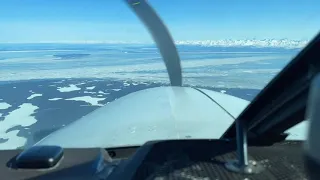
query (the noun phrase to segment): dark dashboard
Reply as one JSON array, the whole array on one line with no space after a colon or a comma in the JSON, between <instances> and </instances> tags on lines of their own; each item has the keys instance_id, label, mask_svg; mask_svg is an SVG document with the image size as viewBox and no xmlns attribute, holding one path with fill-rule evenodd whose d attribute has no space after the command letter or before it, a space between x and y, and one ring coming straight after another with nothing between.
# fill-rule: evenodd
<instances>
[{"instance_id":1,"label":"dark dashboard","mask_svg":"<svg viewBox=\"0 0 320 180\"><path fill-rule=\"evenodd\" d=\"M303 160L302 141L286 141L269 146L249 146L248 149L249 154L248 159L256 162L262 165L263 169L260 173L254 174L243 174L229 171L225 166L226 163L237 158L236 147L236 143L232 141L218 140L170 140L168 141L159 141L149 142L140 147L130 147L103 149L96 148L78 149L63 149L63 155L53 167L47 168L18 168L16 167L18 157L22 150L7 150L0 153L1 166L0 169L1 179L11 180L12 179L61 179L88 179L99 180L103 179L120 180L135 179L133 180L153 179L157 180L176 179L204 180L229 179L256 179L260 180L269 179L307 179ZM40 150L35 154L42 154ZM32 158L29 158L32 165ZM34 163L39 163L39 161L34 161Z\"/></svg>"}]
</instances>

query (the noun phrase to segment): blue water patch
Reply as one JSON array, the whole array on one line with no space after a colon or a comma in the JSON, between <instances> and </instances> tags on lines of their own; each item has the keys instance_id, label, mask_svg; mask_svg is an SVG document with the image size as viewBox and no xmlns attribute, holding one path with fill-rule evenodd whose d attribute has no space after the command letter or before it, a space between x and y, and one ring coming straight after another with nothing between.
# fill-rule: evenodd
<instances>
[{"instance_id":1,"label":"blue water patch","mask_svg":"<svg viewBox=\"0 0 320 180\"><path fill-rule=\"evenodd\" d=\"M270 54L264 53L214 53L210 52L206 53L202 52L202 53L195 52L189 53L191 52L184 54L182 53L180 56L182 60L200 60L205 59L209 60L216 59L220 59L233 58L238 57L236 58L245 57L249 57L264 56L268 56L275 55L275 53Z\"/></svg>"},{"instance_id":2,"label":"blue water patch","mask_svg":"<svg viewBox=\"0 0 320 180\"><path fill-rule=\"evenodd\" d=\"M167 73L167 71L165 70L137 70L139 71L134 71L134 73L141 74L152 74L163 73ZM117 72L116 73L120 74L123 73L127 73L125 72Z\"/></svg>"},{"instance_id":3,"label":"blue water patch","mask_svg":"<svg viewBox=\"0 0 320 180\"><path fill-rule=\"evenodd\" d=\"M76 53L74 54L57 54L53 55L53 57L61 59L61 60L66 59L74 59L83 58L89 56L90 56L90 54L86 54Z\"/></svg>"}]
</instances>

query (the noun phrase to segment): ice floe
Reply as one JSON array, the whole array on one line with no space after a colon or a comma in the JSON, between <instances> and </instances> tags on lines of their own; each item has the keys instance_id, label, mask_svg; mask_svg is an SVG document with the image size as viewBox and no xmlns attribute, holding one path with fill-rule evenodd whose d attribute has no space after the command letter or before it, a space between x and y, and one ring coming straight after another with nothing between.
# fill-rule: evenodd
<instances>
[{"instance_id":1,"label":"ice floe","mask_svg":"<svg viewBox=\"0 0 320 180\"><path fill-rule=\"evenodd\" d=\"M11 105L5 102L0 102L0 110L3 109L7 109L7 108L11 107Z\"/></svg>"},{"instance_id":2,"label":"ice floe","mask_svg":"<svg viewBox=\"0 0 320 180\"><path fill-rule=\"evenodd\" d=\"M100 91L98 91L99 94L111 94L106 92Z\"/></svg>"},{"instance_id":3,"label":"ice floe","mask_svg":"<svg viewBox=\"0 0 320 180\"><path fill-rule=\"evenodd\" d=\"M64 98L50 98L52 99L47 99L51 101L56 101Z\"/></svg>"},{"instance_id":4,"label":"ice floe","mask_svg":"<svg viewBox=\"0 0 320 180\"><path fill-rule=\"evenodd\" d=\"M58 87L57 90L61 92L70 92L79 90L82 88L80 88L75 85L72 84L66 87Z\"/></svg>"},{"instance_id":5,"label":"ice floe","mask_svg":"<svg viewBox=\"0 0 320 180\"><path fill-rule=\"evenodd\" d=\"M33 94L31 95L27 98L28 100L33 99L33 98L42 96L42 94Z\"/></svg>"},{"instance_id":6,"label":"ice floe","mask_svg":"<svg viewBox=\"0 0 320 180\"><path fill-rule=\"evenodd\" d=\"M8 140L7 142L3 143L0 144L0 149L14 149L18 147L23 146L26 142L26 138L21 137L16 134L20 131L17 130L6 132L7 130L16 126L20 126L25 127L29 126L37 122L37 120L31 115L39 108L29 103L25 103L21 105L20 105L18 109L16 109L11 112L5 117L3 121L0 121L0 137Z\"/></svg>"},{"instance_id":7,"label":"ice floe","mask_svg":"<svg viewBox=\"0 0 320 180\"><path fill-rule=\"evenodd\" d=\"M87 90L92 90L96 87L94 86L90 86L92 87L86 87Z\"/></svg>"},{"instance_id":8,"label":"ice floe","mask_svg":"<svg viewBox=\"0 0 320 180\"><path fill-rule=\"evenodd\" d=\"M100 98L88 96L80 96L82 97L77 97L65 99L68 100L81 101L86 102L94 106L102 106L104 105L97 102L100 101L101 101L105 99L106 98Z\"/></svg>"}]
</instances>

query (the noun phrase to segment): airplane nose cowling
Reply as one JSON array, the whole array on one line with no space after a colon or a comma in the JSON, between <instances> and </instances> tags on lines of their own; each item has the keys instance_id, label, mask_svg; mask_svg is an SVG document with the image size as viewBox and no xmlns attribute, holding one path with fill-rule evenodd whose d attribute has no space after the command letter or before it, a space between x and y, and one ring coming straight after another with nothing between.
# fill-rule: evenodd
<instances>
[{"instance_id":1,"label":"airplane nose cowling","mask_svg":"<svg viewBox=\"0 0 320 180\"><path fill-rule=\"evenodd\" d=\"M250 102L232 96L204 89L200 89L202 93L194 88L186 87L157 87L143 90L129 94L114 101L92 112L80 119L52 133L40 141L35 145L58 145L65 148L96 147L115 147L136 145L140 145L151 140L201 138L219 138L235 119L248 104Z\"/></svg>"}]
</instances>

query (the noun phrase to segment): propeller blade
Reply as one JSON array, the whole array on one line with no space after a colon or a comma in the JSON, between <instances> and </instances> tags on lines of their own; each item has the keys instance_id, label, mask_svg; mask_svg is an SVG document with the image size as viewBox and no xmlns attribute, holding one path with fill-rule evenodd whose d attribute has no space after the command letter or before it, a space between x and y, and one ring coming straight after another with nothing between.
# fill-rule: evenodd
<instances>
[{"instance_id":1,"label":"propeller blade","mask_svg":"<svg viewBox=\"0 0 320 180\"><path fill-rule=\"evenodd\" d=\"M168 30L165 25L150 5L144 0L125 0L128 5L144 24L148 29L154 40L156 44L159 49L167 70L169 77L171 86L182 86L182 72L180 63L180 59L175 45L173 40Z\"/></svg>"}]
</instances>

